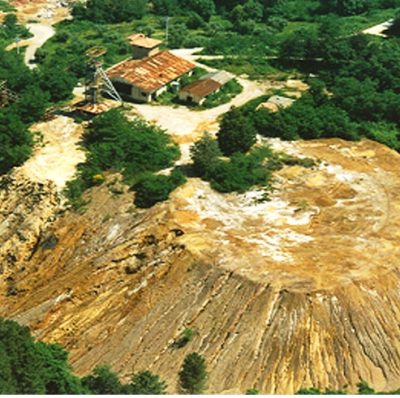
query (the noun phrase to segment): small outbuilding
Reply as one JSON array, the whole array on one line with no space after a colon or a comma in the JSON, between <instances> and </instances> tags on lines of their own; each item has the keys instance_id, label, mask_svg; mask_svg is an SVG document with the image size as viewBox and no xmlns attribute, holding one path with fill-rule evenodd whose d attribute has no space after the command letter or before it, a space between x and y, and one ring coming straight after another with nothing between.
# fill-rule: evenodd
<instances>
[{"instance_id":1,"label":"small outbuilding","mask_svg":"<svg viewBox=\"0 0 400 398\"><path fill-rule=\"evenodd\" d=\"M155 39L147 37L141 33L136 33L128 37L129 42L132 47L132 55L133 59L141 59L152 56L156 54L160 51L159 47L162 43L162 41Z\"/></svg>"},{"instance_id":2,"label":"small outbuilding","mask_svg":"<svg viewBox=\"0 0 400 398\"><path fill-rule=\"evenodd\" d=\"M179 94L179 99L186 102L190 103L194 103L200 105L205 101L206 97L212 94L217 92L221 89L222 85L214 80L208 78L206 79L201 79L190 84L182 88Z\"/></svg>"},{"instance_id":3,"label":"small outbuilding","mask_svg":"<svg viewBox=\"0 0 400 398\"><path fill-rule=\"evenodd\" d=\"M234 78L234 75L224 71L218 71L205 74L199 80L192 83L184 87L180 90L179 97L180 100L183 101L196 104L201 105L209 95L219 92L222 87Z\"/></svg>"},{"instance_id":4,"label":"small outbuilding","mask_svg":"<svg viewBox=\"0 0 400 398\"><path fill-rule=\"evenodd\" d=\"M274 95L269 98L266 102L260 104L257 108L257 110L261 109L265 109L273 113L277 112L281 109L287 108L291 106L295 101L294 99L277 95Z\"/></svg>"}]
</instances>

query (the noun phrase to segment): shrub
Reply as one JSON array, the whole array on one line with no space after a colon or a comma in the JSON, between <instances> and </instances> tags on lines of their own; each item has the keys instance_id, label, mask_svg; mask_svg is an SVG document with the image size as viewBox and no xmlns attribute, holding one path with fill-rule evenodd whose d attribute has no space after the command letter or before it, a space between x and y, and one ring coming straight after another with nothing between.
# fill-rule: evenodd
<instances>
[{"instance_id":1,"label":"shrub","mask_svg":"<svg viewBox=\"0 0 400 398\"><path fill-rule=\"evenodd\" d=\"M185 182L185 177L180 171L174 170L170 176L160 175L156 175L146 172L132 188L136 192L135 199L135 205L142 208L147 208L151 207L157 203L168 199L171 192Z\"/></svg>"},{"instance_id":2,"label":"shrub","mask_svg":"<svg viewBox=\"0 0 400 398\"><path fill-rule=\"evenodd\" d=\"M400 149L400 133L397 127L393 124L382 122L378 123L365 123L360 126L360 133L370 139L374 140L388 146L393 149L398 150Z\"/></svg>"},{"instance_id":3,"label":"shrub","mask_svg":"<svg viewBox=\"0 0 400 398\"><path fill-rule=\"evenodd\" d=\"M147 11L147 0L121 0L117 2L106 0L88 0L84 5L78 2L73 6L72 14L79 19L85 19L97 22L105 22L114 23L128 21L137 18L142 18Z\"/></svg>"},{"instance_id":4,"label":"shrub","mask_svg":"<svg viewBox=\"0 0 400 398\"><path fill-rule=\"evenodd\" d=\"M136 373L132 376L131 383L129 387L129 393L136 395L161 395L166 393L167 384L161 380L159 376L154 374L149 371L143 371Z\"/></svg>"},{"instance_id":5,"label":"shrub","mask_svg":"<svg viewBox=\"0 0 400 398\"><path fill-rule=\"evenodd\" d=\"M212 175L215 168L218 162L218 160L222 155L217 142L210 134L206 133L203 137L192 146L190 150L191 152L191 158L193 162L193 166L195 173L199 176L207 178Z\"/></svg>"},{"instance_id":6,"label":"shrub","mask_svg":"<svg viewBox=\"0 0 400 398\"><path fill-rule=\"evenodd\" d=\"M246 390L246 395L257 395L259 394L259 390L255 388L251 388Z\"/></svg>"},{"instance_id":7,"label":"shrub","mask_svg":"<svg viewBox=\"0 0 400 398\"><path fill-rule=\"evenodd\" d=\"M92 373L82 379L82 384L93 394L109 394L111 395L120 394L123 392L123 388L116 373L112 370L110 366L106 365L100 365L96 366Z\"/></svg>"},{"instance_id":8,"label":"shrub","mask_svg":"<svg viewBox=\"0 0 400 398\"><path fill-rule=\"evenodd\" d=\"M222 160L219 161L213 173L210 177L211 187L217 191L226 193L235 191L241 193L245 192L254 185L266 185L270 176L270 174L260 158L256 153L251 153L247 155L239 153L235 153L228 161Z\"/></svg>"},{"instance_id":9,"label":"shrub","mask_svg":"<svg viewBox=\"0 0 400 398\"><path fill-rule=\"evenodd\" d=\"M170 167L180 154L178 146L172 143L169 136L161 129L138 118L129 122L119 109L114 109L93 119L91 124L84 136L84 144L88 152L86 162L78 166L78 171L75 181L68 183L66 193L71 202L79 207L82 203L80 196L86 188L96 185L100 185L104 180L103 172L108 170L122 172L127 183L135 182L140 175L145 173L138 186L139 192L136 200L144 207L148 207L145 203L155 203L166 198L174 185L181 181L178 173L174 173L165 181L157 176L150 177L151 173ZM150 184L152 177L157 184L151 192Z\"/></svg>"},{"instance_id":10,"label":"shrub","mask_svg":"<svg viewBox=\"0 0 400 398\"><path fill-rule=\"evenodd\" d=\"M178 339L173 343L173 347L178 348L182 348L187 345L190 341L192 341L194 333L192 329L190 328L186 328Z\"/></svg>"},{"instance_id":11,"label":"shrub","mask_svg":"<svg viewBox=\"0 0 400 398\"><path fill-rule=\"evenodd\" d=\"M256 142L256 130L253 125L245 116L241 110L237 108L235 108L225 114L220 126L220 130L217 134L218 143L220 148L225 155L229 156L236 152L246 153Z\"/></svg>"}]
</instances>

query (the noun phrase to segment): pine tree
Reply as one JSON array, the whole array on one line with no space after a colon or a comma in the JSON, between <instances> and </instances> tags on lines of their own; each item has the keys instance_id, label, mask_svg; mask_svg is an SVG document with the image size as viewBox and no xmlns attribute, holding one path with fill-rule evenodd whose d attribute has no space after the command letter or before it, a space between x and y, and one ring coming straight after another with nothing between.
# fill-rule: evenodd
<instances>
[{"instance_id":1,"label":"pine tree","mask_svg":"<svg viewBox=\"0 0 400 398\"><path fill-rule=\"evenodd\" d=\"M197 353L191 353L186 356L180 372L179 373L179 385L182 393L187 394L201 394L206 388L207 373L206 368L205 358L201 355Z\"/></svg>"}]
</instances>

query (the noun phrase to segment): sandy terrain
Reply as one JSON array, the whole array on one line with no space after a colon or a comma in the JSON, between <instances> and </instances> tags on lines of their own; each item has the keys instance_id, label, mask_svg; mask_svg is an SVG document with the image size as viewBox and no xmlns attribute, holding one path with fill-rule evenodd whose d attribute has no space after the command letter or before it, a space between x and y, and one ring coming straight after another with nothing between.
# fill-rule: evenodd
<instances>
[{"instance_id":1,"label":"sandy terrain","mask_svg":"<svg viewBox=\"0 0 400 398\"><path fill-rule=\"evenodd\" d=\"M85 160L85 153L80 149L79 143L83 130L82 126L78 125L69 117L59 116L48 122L38 123L32 127L32 131L42 134L43 140L41 144L37 145L33 155L20 169L30 180L40 182L52 181L60 191L64 187L66 182L74 177L77 164Z\"/></svg>"},{"instance_id":2,"label":"sandy terrain","mask_svg":"<svg viewBox=\"0 0 400 398\"><path fill-rule=\"evenodd\" d=\"M269 201L261 201L263 192L255 190L242 195L217 193L199 179L191 179L173 193L171 199L148 210L138 210L133 207L133 193L128 191L120 195L111 195L106 183L88 192L91 202L84 214L67 212L46 229L34 219L38 204L50 208L45 202L46 193L35 201L31 186L17 181L8 190L0 190L0 227L6 244L0 244L0 258L12 263L12 280L18 292L17 296L5 297L0 304L0 313L30 326L38 338L63 344L69 351L72 365L80 374L87 374L96 364L109 363L127 381L133 372L147 368L167 380L170 392L175 392L177 374L186 354L195 350L205 356L210 374L208 393L234 392L241 393L254 386L264 393L292 393L302 387L316 386L337 389L347 385L352 392L361 378L380 391L400 388L400 332L397 326L400 312L399 272L400 182L398 172L400 165L399 154L371 141L351 142L333 139L290 143L272 140L272 146L298 155L322 159L314 168L288 167L275 174L274 190ZM195 330L193 341L180 350L171 345L187 326ZM43 246L51 236L56 244L50 248ZM7 282L0 279L0 292L7 288ZM19 221L24 227L15 234L15 226Z\"/></svg>"},{"instance_id":3,"label":"sandy terrain","mask_svg":"<svg viewBox=\"0 0 400 398\"><path fill-rule=\"evenodd\" d=\"M178 143L183 144L192 143L205 131L212 133L217 133L219 124L217 119L229 110L233 106L240 106L246 103L250 100L259 97L272 89L285 88L285 82L264 82L252 81L238 77L237 79L243 87L243 91L228 103L208 110L196 111L183 106L168 106L144 104L126 104L132 109L147 120L158 124L170 133Z\"/></svg>"}]
</instances>

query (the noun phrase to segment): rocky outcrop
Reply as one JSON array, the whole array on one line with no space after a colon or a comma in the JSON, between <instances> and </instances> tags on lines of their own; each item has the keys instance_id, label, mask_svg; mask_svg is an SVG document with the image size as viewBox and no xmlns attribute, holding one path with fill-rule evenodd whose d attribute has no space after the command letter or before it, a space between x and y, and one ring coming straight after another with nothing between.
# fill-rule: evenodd
<instances>
[{"instance_id":1,"label":"rocky outcrop","mask_svg":"<svg viewBox=\"0 0 400 398\"><path fill-rule=\"evenodd\" d=\"M137 210L133 205L133 192L113 196L106 185L91 190L91 203L84 214L66 213L41 232L40 244L31 244L8 268L18 270L10 274L17 289L16 295L5 297L0 304L0 315L11 317L31 327L37 337L66 345L74 370L84 375L99 363L109 363L124 377L145 368L157 373L168 381L170 393L176 391L177 374L186 354L195 350L206 356L209 373L209 392L242 392L253 386L265 393L290 393L309 386L352 389L361 378L380 390L400 388L400 332L398 326L400 311L399 268L400 180L398 175L400 156L380 145L367 141L351 144L338 140L291 144L293 153L325 160L312 169L288 167L275 176L275 188L268 202L262 200L264 193L256 191L245 195L220 195L210 190L207 184L194 178L174 193L172 199L149 210ZM174 343L186 327L196 331L193 340L180 349ZM6 242L16 234L8 232Z\"/></svg>"},{"instance_id":2,"label":"rocky outcrop","mask_svg":"<svg viewBox=\"0 0 400 398\"><path fill-rule=\"evenodd\" d=\"M19 268L24 267L25 262L29 262L32 255L37 247L42 233L45 229L55 218L55 214L60 204L60 199L51 183L44 184L30 181L19 173L16 173L0 177L0 261L1 273L7 275L16 271L16 267Z\"/></svg>"}]
</instances>

